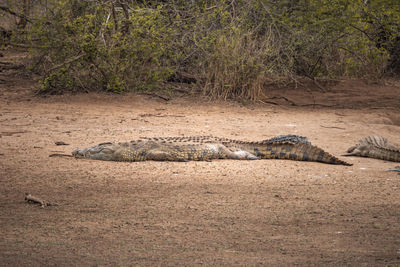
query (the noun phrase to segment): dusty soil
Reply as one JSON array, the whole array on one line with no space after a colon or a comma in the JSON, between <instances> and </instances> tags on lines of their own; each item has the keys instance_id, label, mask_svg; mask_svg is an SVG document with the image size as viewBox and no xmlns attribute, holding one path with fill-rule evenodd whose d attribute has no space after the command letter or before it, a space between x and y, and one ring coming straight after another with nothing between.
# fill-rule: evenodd
<instances>
[{"instance_id":1,"label":"dusty soil","mask_svg":"<svg viewBox=\"0 0 400 267\"><path fill-rule=\"evenodd\" d=\"M143 95L124 95L89 94L69 96L36 97L31 90L35 85L32 80L12 71L3 71L0 75L0 259L1 265L27 266L36 265L315 265L323 266L332 265L382 266L400 264L400 175L384 170L399 164L372 159L339 156L362 137L369 135L383 135L396 144L400 144L400 87L389 84L369 84L359 81L342 81L323 92L319 89L270 91L265 102L247 105L231 102L212 102L197 96L172 97L170 101ZM354 164L350 167L308 162L277 160L246 161L220 160L209 162L149 162L128 163L82 160L66 157L48 157L54 153L70 153L74 148L90 146L103 141L126 141L145 136L182 136L207 134L245 140L260 140L283 134L296 134L306 136L316 145ZM59 205L42 208L23 201L26 192ZM64 141L68 146L55 146L56 141Z\"/></svg>"}]
</instances>

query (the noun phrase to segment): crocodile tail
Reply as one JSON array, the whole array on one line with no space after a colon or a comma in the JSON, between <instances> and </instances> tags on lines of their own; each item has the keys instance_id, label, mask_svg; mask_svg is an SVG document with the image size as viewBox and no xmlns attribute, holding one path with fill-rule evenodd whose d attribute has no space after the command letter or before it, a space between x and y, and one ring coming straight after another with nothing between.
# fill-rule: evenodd
<instances>
[{"instance_id":1,"label":"crocodile tail","mask_svg":"<svg viewBox=\"0 0 400 267\"><path fill-rule=\"evenodd\" d=\"M350 166L354 165L347 162L341 160L327 152L320 148L316 146L312 145L307 145L301 144L302 147L298 146L297 148L295 145L295 150L299 149L300 151L304 151L303 154L307 153L310 158L311 161L323 162L324 163L340 165Z\"/></svg>"},{"instance_id":2,"label":"crocodile tail","mask_svg":"<svg viewBox=\"0 0 400 267\"><path fill-rule=\"evenodd\" d=\"M388 160L396 162L400 162L400 151L396 150L397 151L390 151L389 153Z\"/></svg>"},{"instance_id":3,"label":"crocodile tail","mask_svg":"<svg viewBox=\"0 0 400 267\"><path fill-rule=\"evenodd\" d=\"M281 142L283 143L278 143L266 145L264 151L255 151L257 155L262 158L271 159L287 159L301 161L310 161L341 165L351 166L352 164L345 162L326 152L322 149L313 145L305 143L299 143Z\"/></svg>"},{"instance_id":4,"label":"crocodile tail","mask_svg":"<svg viewBox=\"0 0 400 267\"><path fill-rule=\"evenodd\" d=\"M396 162L400 162L400 151L396 150L384 149L373 149L375 150L368 151L368 156L373 158L390 161Z\"/></svg>"}]
</instances>

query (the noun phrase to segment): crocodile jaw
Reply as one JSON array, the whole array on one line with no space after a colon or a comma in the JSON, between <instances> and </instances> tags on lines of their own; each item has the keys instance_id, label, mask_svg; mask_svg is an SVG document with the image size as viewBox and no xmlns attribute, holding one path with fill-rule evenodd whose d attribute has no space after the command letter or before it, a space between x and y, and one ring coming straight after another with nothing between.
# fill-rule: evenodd
<instances>
[{"instance_id":1,"label":"crocodile jaw","mask_svg":"<svg viewBox=\"0 0 400 267\"><path fill-rule=\"evenodd\" d=\"M76 158L87 158L100 160L104 160L108 161L113 159L113 155L115 151L112 149L107 145L96 145L98 146L94 146L82 149L78 149L78 148L72 151L72 155Z\"/></svg>"}]
</instances>

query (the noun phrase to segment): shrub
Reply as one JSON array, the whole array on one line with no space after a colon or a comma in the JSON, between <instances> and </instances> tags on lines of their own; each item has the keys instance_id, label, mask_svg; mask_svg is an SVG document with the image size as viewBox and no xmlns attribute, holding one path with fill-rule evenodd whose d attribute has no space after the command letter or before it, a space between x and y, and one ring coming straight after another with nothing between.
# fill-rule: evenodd
<instances>
[{"instance_id":1,"label":"shrub","mask_svg":"<svg viewBox=\"0 0 400 267\"><path fill-rule=\"evenodd\" d=\"M103 90L118 93L130 90L159 90L170 86L165 84L179 74L186 74L204 93L213 97L253 99L260 97L267 86L291 82L300 77L306 77L313 80L317 77L337 78L348 77L359 77L369 79L379 79L386 73L400 71L400 33L400 2L396 0L356 1L345 0L251 1L238 0L232 1L219 0L215 1L161 1L95 0L87 1L47 0L40 4L47 5L45 9L36 7L37 12L30 12L32 24L26 29L35 71L43 75L41 89L42 93L60 93L67 91ZM27 14L25 5L21 14Z\"/></svg>"},{"instance_id":2,"label":"shrub","mask_svg":"<svg viewBox=\"0 0 400 267\"><path fill-rule=\"evenodd\" d=\"M90 90L103 90L118 93L131 89L147 90L157 87L158 83L165 81L172 73L168 63L171 52L170 29L166 27L165 17L161 13L161 5L154 9L144 9L139 6L132 6L129 10L123 5L118 8L108 1L101 1L103 5L98 5L94 2L78 1L53 1L51 9L54 14L50 19L46 16L41 17L33 26L31 33L31 40L35 40L37 49L33 51L36 60L40 60L40 72L44 73L43 82L54 77L54 73L59 73L59 68L63 68L63 76L69 76L69 80L81 81L72 83L79 89ZM71 87L61 87L60 91L70 91ZM42 87L46 93L47 84ZM45 69L50 65L50 69Z\"/></svg>"}]
</instances>

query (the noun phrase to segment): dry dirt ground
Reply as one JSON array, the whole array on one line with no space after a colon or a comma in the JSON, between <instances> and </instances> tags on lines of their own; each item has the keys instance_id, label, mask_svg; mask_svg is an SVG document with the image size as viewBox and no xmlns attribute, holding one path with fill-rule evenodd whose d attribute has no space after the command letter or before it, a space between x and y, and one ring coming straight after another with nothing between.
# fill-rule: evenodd
<instances>
[{"instance_id":1,"label":"dry dirt ground","mask_svg":"<svg viewBox=\"0 0 400 267\"><path fill-rule=\"evenodd\" d=\"M276 90L262 103L243 105L231 102L211 102L196 96L173 97L170 101L143 95L116 95L94 94L42 97L33 96L30 90L35 85L28 79L4 70L0 75L0 265L28 266L35 265L167 265L246 265L391 266L400 264L400 175L384 170L399 164L372 159L339 156L362 137L369 135L383 135L396 144L400 144L400 88L390 84L368 84L358 81L341 82L323 92L319 90ZM305 135L316 145L337 156L355 164L351 167L283 160L188 162L144 162L130 163L78 160L68 157L48 157L54 153L70 153L74 148L90 146L105 141L126 141L146 136L210 135L247 140L260 140L283 134ZM59 205L42 208L24 201L25 191ZM64 141L68 146L55 146L56 141Z\"/></svg>"}]
</instances>

